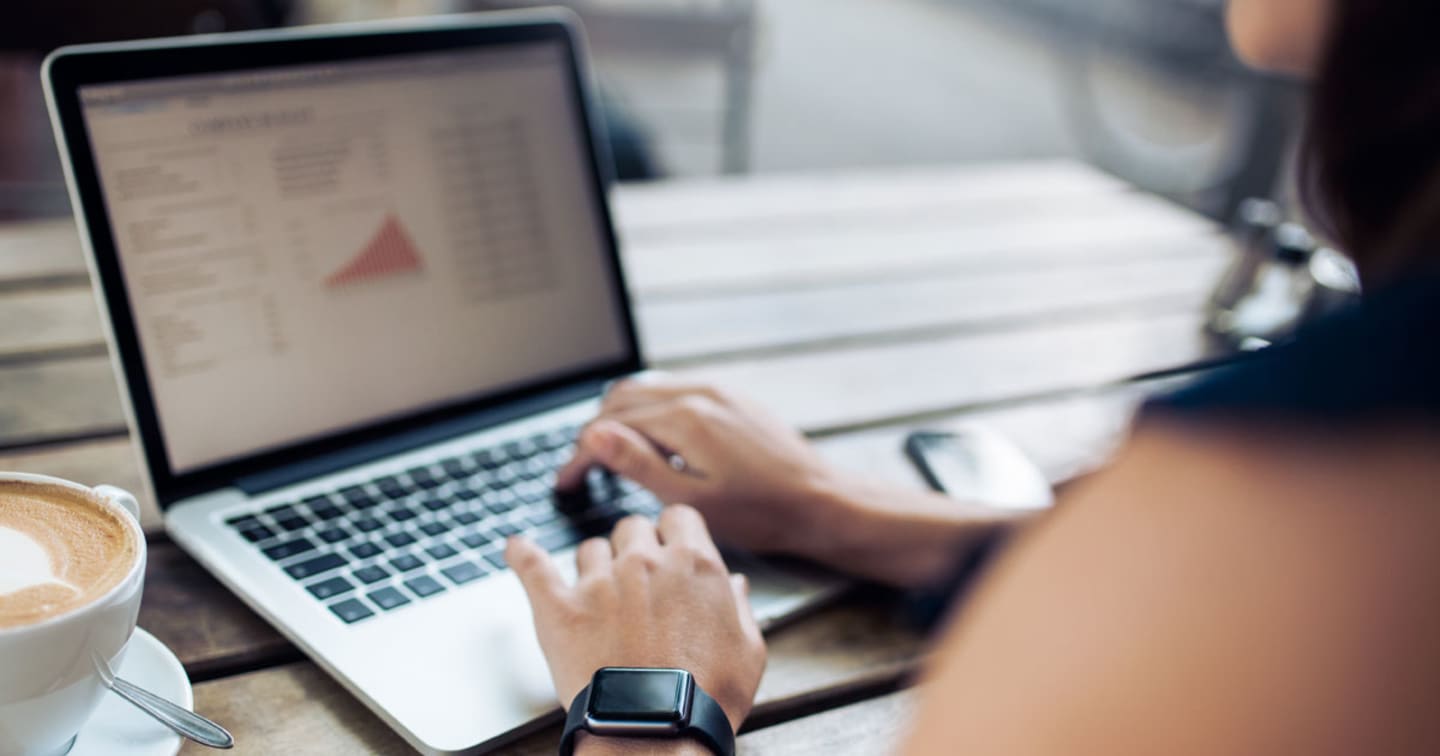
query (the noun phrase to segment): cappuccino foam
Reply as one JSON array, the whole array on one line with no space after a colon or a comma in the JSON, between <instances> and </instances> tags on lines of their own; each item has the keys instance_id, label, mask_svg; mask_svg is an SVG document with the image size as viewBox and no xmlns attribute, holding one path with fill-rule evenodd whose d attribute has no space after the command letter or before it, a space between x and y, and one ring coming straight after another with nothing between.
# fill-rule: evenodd
<instances>
[{"instance_id":1,"label":"cappuccino foam","mask_svg":"<svg viewBox=\"0 0 1440 756\"><path fill-rule=\"evenodd\" d=\"M137 543L124 516L92 494L59 485L18 481L0 481L0 629L37 623L82 607L102 597L126 576L137 557Z\"/></svg>"}]
</instances>

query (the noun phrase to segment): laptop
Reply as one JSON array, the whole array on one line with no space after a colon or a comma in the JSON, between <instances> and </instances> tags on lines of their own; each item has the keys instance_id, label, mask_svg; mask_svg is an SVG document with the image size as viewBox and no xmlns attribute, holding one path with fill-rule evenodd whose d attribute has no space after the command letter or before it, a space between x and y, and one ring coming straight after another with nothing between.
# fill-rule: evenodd
<instances>
[{"instance_id":1,"label":"laptop","mask_svg":"<svg viewBox=\"0 0 1440 756\"><path fill-rule=\"evenodd\" d=\"M557 710L522 589L501 555L506 536L527 532L573 569L568 552L627 513L657 514L660 505L641 489L597 471L586 494L557 500L550 485L608 382L645 371L605 194L604 153L576 24L562 11L526 12L64 48L48 57L43 74L76 214L104 315L127 413L149 486L173 539L423 753L491 750L555 719ZM771 624L835 596L844 583L824 574L732 556L752 579L755 612Z\"/></svg>"}]
</instances>

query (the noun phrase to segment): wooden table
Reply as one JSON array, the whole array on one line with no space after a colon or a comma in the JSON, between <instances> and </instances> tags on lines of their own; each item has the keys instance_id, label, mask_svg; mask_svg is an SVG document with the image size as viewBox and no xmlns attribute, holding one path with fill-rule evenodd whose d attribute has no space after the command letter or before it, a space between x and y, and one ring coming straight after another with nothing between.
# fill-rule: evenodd
<instances>
[{"instance_id":1,"label":"wooden table","mask_svg":"<svg viewBox=\"0 0 1440 756\"><path fill-rule=\"evenodd\" d=\"M1057 482L1097 464L1114 447L1137 401L1163 377L1187 372L1209 357L1200 326L1201 303L1229 256L1230 244L1211 223L1073 162L1038 163L679 182L617 189L614 200L646 353L656 366L713 379L760 398L811 434L837 464L920 486L898 451L906 429L983 421L1012 435ZM138 488L139 480L74 229L67 220L0 226L0 467ZM195 682L197 708L233 729L241 753L397 753L407 749L398 737L167 540L152 504L145 516L151 558L140 624L174 649ZM925 639L903 621L887 595L864 591L770 635L770 662L741 751L751 754L883 753L903 726L914 692L905 689L925 649ZM552 727L501 752L515 754L552 753L558 728Z\"/></svg>"}]
</instances>

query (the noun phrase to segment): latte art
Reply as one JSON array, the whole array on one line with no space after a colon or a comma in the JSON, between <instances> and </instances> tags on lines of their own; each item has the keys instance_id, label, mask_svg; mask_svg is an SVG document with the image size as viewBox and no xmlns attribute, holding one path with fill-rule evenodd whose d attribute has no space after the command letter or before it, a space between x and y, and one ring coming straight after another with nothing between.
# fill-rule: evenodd
<instances>
[{"instance_id":1,"label":"latte art","mask_svg":"<svg viewBox=\"0 0 1440 756\"><path fill-rule=\"evenodd\" d=\"M90 493L52 484L6 481L0 483L0 628L32 624L71 611L100 598L124 578L138 556L133 534L122 515Z\"/></svg>"}]
</instances>

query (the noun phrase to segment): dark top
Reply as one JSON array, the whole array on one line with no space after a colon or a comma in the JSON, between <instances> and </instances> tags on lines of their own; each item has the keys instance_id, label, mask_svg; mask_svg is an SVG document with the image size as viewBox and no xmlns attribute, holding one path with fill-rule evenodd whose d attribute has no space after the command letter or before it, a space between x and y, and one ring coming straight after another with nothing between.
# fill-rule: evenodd
<instances>
[{"instance_id":1,"label":"dark top","mask_svg":"<svg viewBox=\"0 0 1440 756\"><path fill-rule=\"evenodd\" d=\"M1343 428L1361 423L1395 421L1440 428L1440 273L1430 271L1367 295L1361 304L1303 328L1293 341L1267 349L1209 373L1205 378L1171 394L1153 398L1143 408L1140 416L1258 424L1279 422L1321 428ZM946 581L913 597L909 607L915 620L926 627L934 624L951 604L963 598L966 587L1003 544L997 539L969 554Z\"/></svg>"}]
</instances>

